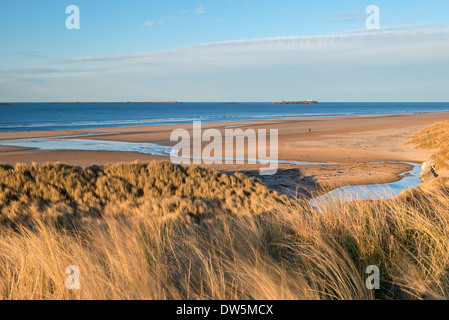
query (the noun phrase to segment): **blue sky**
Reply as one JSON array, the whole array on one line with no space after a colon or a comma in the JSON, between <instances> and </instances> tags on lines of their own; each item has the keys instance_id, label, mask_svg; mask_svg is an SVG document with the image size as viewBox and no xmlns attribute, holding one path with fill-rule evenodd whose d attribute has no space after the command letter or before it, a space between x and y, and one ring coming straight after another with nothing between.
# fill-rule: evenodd
<instances>
[{"instance_id":1,"label":"blue sky","mask_svg":"<svg viewBox=\"0 0 449 320\"><path fill-rule=\"evenodd\" d=\"M304 0L215 0L193 1L168 0L164 1L142 0L87 1L83 0L60 1L2 0L0 6L0 101L161 101L168 100L191 101L273 101L283 99L316 99L320 101L449 101L449 28L449 2L445 0L422 1ZM364 22L368 16L364 11L369 4L379 6L381 15L381 30L367 31ZM66 30L66 7L73 4L81 9L81 30Z\"/></svg>"}]
</instances>

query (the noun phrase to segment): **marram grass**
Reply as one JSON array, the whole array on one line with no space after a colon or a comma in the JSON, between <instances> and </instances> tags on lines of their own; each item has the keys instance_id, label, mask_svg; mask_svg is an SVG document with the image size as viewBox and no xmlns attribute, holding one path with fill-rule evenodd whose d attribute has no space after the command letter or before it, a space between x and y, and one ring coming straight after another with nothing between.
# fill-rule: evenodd
<instances>
[{"instance_id":1,"label":"marram grass","mask_svg":"<svg viewBox=\"0 0 449 320\"><path fill-rule=\"evenodd\" d=\"M413 135L410 138L409 144L414 144L417 148L421 149L436 150L432 157L437 169L449 169L449 121L443 121L435 124L429 127L427 127L417 132Z\"/></svg>"},{"instance_id":2,"label":"marram grass","mask_svg":"<svg viewBox=\"0 0 449 320\"><path fill-rule=\"evenodd\" d=\"M185 168L167 163L136 163L83 169L61 165L0 167L0 299L446 299L449 295L449 189L442 184L426 193L414 190L395 200L346 204L333 203L319 212L304 201L293 201L272 191L258 181L241 175L228 176L209 170L193 167ZM366 269L370 264L379 266L381 274L381 289L376 291L365 289ZM80 290L67 290L65 270L71 264L80 269Z\"/></svg>"}]
</instances>

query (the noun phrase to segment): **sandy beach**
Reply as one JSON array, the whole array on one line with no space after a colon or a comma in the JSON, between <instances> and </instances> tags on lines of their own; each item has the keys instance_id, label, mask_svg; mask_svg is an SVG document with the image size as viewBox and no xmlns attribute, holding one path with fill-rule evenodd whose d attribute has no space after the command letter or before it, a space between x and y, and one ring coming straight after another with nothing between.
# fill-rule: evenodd
<instances>
[{"instance_id":1,"label":"sandy beach","mask_svg":"<svg viewBox=\"0 0 449 320\"><path fill-rule=\"evenodd\" d=\"M393 182L400 179L400 174L409 170L411 166L402 163L374 164L369 162L389 162L393 161L414 162L425 162L430 155L430 151L416 150L412 145L406 145L409 136L415 132L438 121L449 120L449 113L429 113L425 114L316 118L223 123L202 123L202 129L216 128L222 131L231 126L236 126L244 130L249 128L258 129L279 129L279 159L288 161L342 163L334 166L318 165L302 165L280 164L278 173L273 176L259 177L259 165L203 165L225 172L240 172L261 178L269 185L280 191L287 189L302 193L316 190L317 186L327 188L342 186ZM59 162L83 167L98 164L144 161L170 161L168 157L153 156L132 152L76 151L53 151L4 146L0 146L0 163L13 165L17 163L37 163L41 164ZM0 140L77 135L83 133L105 133L107 134L76 138L100 140L130 142L150 142L169 146L175 144L169 140L171 132L176 128L192 129L192 124L110 128L12 133L0 133Z\"/></svg>"}]
</instances>

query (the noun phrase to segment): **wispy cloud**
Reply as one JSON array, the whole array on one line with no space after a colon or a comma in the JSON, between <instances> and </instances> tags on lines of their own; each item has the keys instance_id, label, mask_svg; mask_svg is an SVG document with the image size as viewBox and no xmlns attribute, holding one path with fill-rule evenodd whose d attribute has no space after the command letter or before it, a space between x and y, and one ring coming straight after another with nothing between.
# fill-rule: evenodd
<instances>
[{"instance_id":1,"label":"wispy cloud","mask_svg":"<svg viewBox=\"0 0 449 320\"><path fill-rule=\"evenodd\" d=\"M316 60L320 57L326 57L328 61L345 58L349 58L348 62L353 61L354 57L364 60L367 55L369 56L380 53L385 57L384 61L396 58L401 61L403 55L409 58L413 56L422 60L431 55L440 55L449 54L449 28L432 28L414 29L423 25L386 27L376 32L370 32L366 29L356 30L351 30L345 33L316 36L298 36L254 39L206 43L170 50L121 55L76 57L57 61L62 64L85 63L110 63L127 65L134 64L144 64L185 63L195 61L223 62L231 60L244 62L243 64L250 65L259 62L265 65L272 64L308 63ZM254 58L258 55L273 55L270 61L260 61ZM290 59L285 60L279 59L284 54L290 55Z\"/></svg>"},{"instance_id":2,"label":"wispy cloud","mask_svg":"<svg viewBox=\"0 0 449 320\"><path fill-rule=\"evenodd\" d=\"M180 13L184 14L202 14L206 13L205 8L204 10L203 6L200 6L199 8L191 10L185 10Z\"/></svg>"},{"instance_id":3,"label":"wispy cloud","mask_svg":"<svg viewBox=\"0 0 449 320\"><path fill-rule=\"evenodd\" d=\"M1 57L14 56L21 56L31 58L47 58L47 56L45 55L43 55L35 51L28 51L24 52L15 52L7 54L4 54L0 55Z\"/></svg>"},{"instance_id":4,"label":"wispy cloud","mask_svg":"<svg viewBox=\"0 0 449 320\"><path fill-rule=\"evenodd\" d=\"M103 71L103 69L93 68L88 69L84 68L59 68L54 66L52 67L37 67L19 68L0 70L0 75L5 76L13 76L13 77L41 75L58 74L68 74L79 73L94 72Z\"/></svg>"},{"instance_id":5,"label":"wispy cloud","mask_svg":"<svg viewBox=\"0 0 449 320\"><path fill-rule=\"evenodd\" d=\"M198 7L198 9L194 11L194 14L203 14L207 12L205 10L201 5L199 9Z\"/></svg>"},{"instance_id":6,"label":"wispy cloud","mask_svg":"<svg viewBox=\"0 0 449 320\"><path fill-rule=\"evenodd\" d=\"M344 12L336 13L321 20L323 22L352 22L365 21L367 17L366 13L362 11L353 11L349 12Z\"/></svg>"},{"instance_id":7,"label":"wispy cloud","mask_svg":"<svg viewBox=\"0 0 449 320\"><path fill-rule=\"evenodd\" d=\"M218 42L191 45L175 49L131 54L75 57L53 61L45 68L0 70L0 81L5 91L8 85L8 77L15 76L19 81L38 78L47 80L45 92L58 92L63 86L81 88L92 97L98 97L102 91L102 97L120 99L122 91L136 99L148 97L148 88L152 88L154 99L171 99L179 97L212 100L243 97L257 101L270 99L268 95L271 91L284 92L290 90L292 95L298 94L298 90L318 99L321 91L347 102L348 97L361 100L378 98L381 102L387 99L432 99L437 96L444 98L449 84L445 72L449 67L449 29L442 26L407 25L386 27L376 32L364 30L329 35L280 37ZM205 96L193 98L192 86L204 88ZM436 96L418 96L424 89ZM111 93L110 86L127 89ZM63 73L71 73L69 78ZM379 96L379 92L389 96Z\"/></svg>"},{"instance_id":8,"label":"wispy cloud","mask_svg":"<svg viewBox=\"0 0 449 320\"><path fill-rule=\"evenodd\" d=\"M143 23L143 26L146 27L154 27L158 25L163 24L167 21L165 20L176 20L177 18L177 16L172 16L174 17L166 17L162 19L155 21L157 20L148 20ZM204 10L203 6L200 6L199 8L191 10L185 10L180 13L183 14L193 14L195 15L202 14L206 13L205 8Z\"/></svg>"},{"instance_id":9,"label":"wispy cloud","mask_svg":"<svg viewBox=\"0 0 449 320\"><path fill-rule=\"evenodd\" d=\"M146 20L148 21L145 21L143 25L146 27L151 27L165 23L165 21L164 20L160 20L156 22L150 20Z\"/></svg>"},{"instance_id":10,"label":"wispy cloud","mask_svg":"<svg viewBox=\"0 0 449 320\"><path fill-rule=\"evenodd\" d=\"M420 23L418 24L395 25L387 26L381 26L380 29L372 30L368 30L365 28L355 29L336 32L334 33L336 34L347 33L354 33L373 32L373 33L385 31L412 31L428 29L436 29L444 27L448 27L449 23Z\"/></svg>"}]
</instances>

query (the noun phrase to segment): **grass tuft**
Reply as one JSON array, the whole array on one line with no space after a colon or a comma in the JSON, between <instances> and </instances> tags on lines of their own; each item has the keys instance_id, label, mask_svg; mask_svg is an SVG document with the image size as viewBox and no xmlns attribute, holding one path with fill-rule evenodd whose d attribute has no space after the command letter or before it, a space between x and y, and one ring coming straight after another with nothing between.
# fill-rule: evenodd
<instances>
[{"instance_id":1,"label":"grass tuft","mask_svg":"<svg viewBox=\"0 0 449 320\"><path fill-rule=\"evenodd\" d=\"M318 211L304 201L295 202L272 191L258 181L241 175L227 176L210 170L193 167L185 168L167 163L135 163L82 169L63 165L0 167L0 299L295 299L445 299L449 297L449 188L441 184L430 192L412 190L396 200L330 205ZM375 292L365 288L366 270L369 265L379 266L381 274L381 289ZM81 278L81 290L67 290L65 269L71 265L79 266Z\"/></svg>"}]
</instances>

